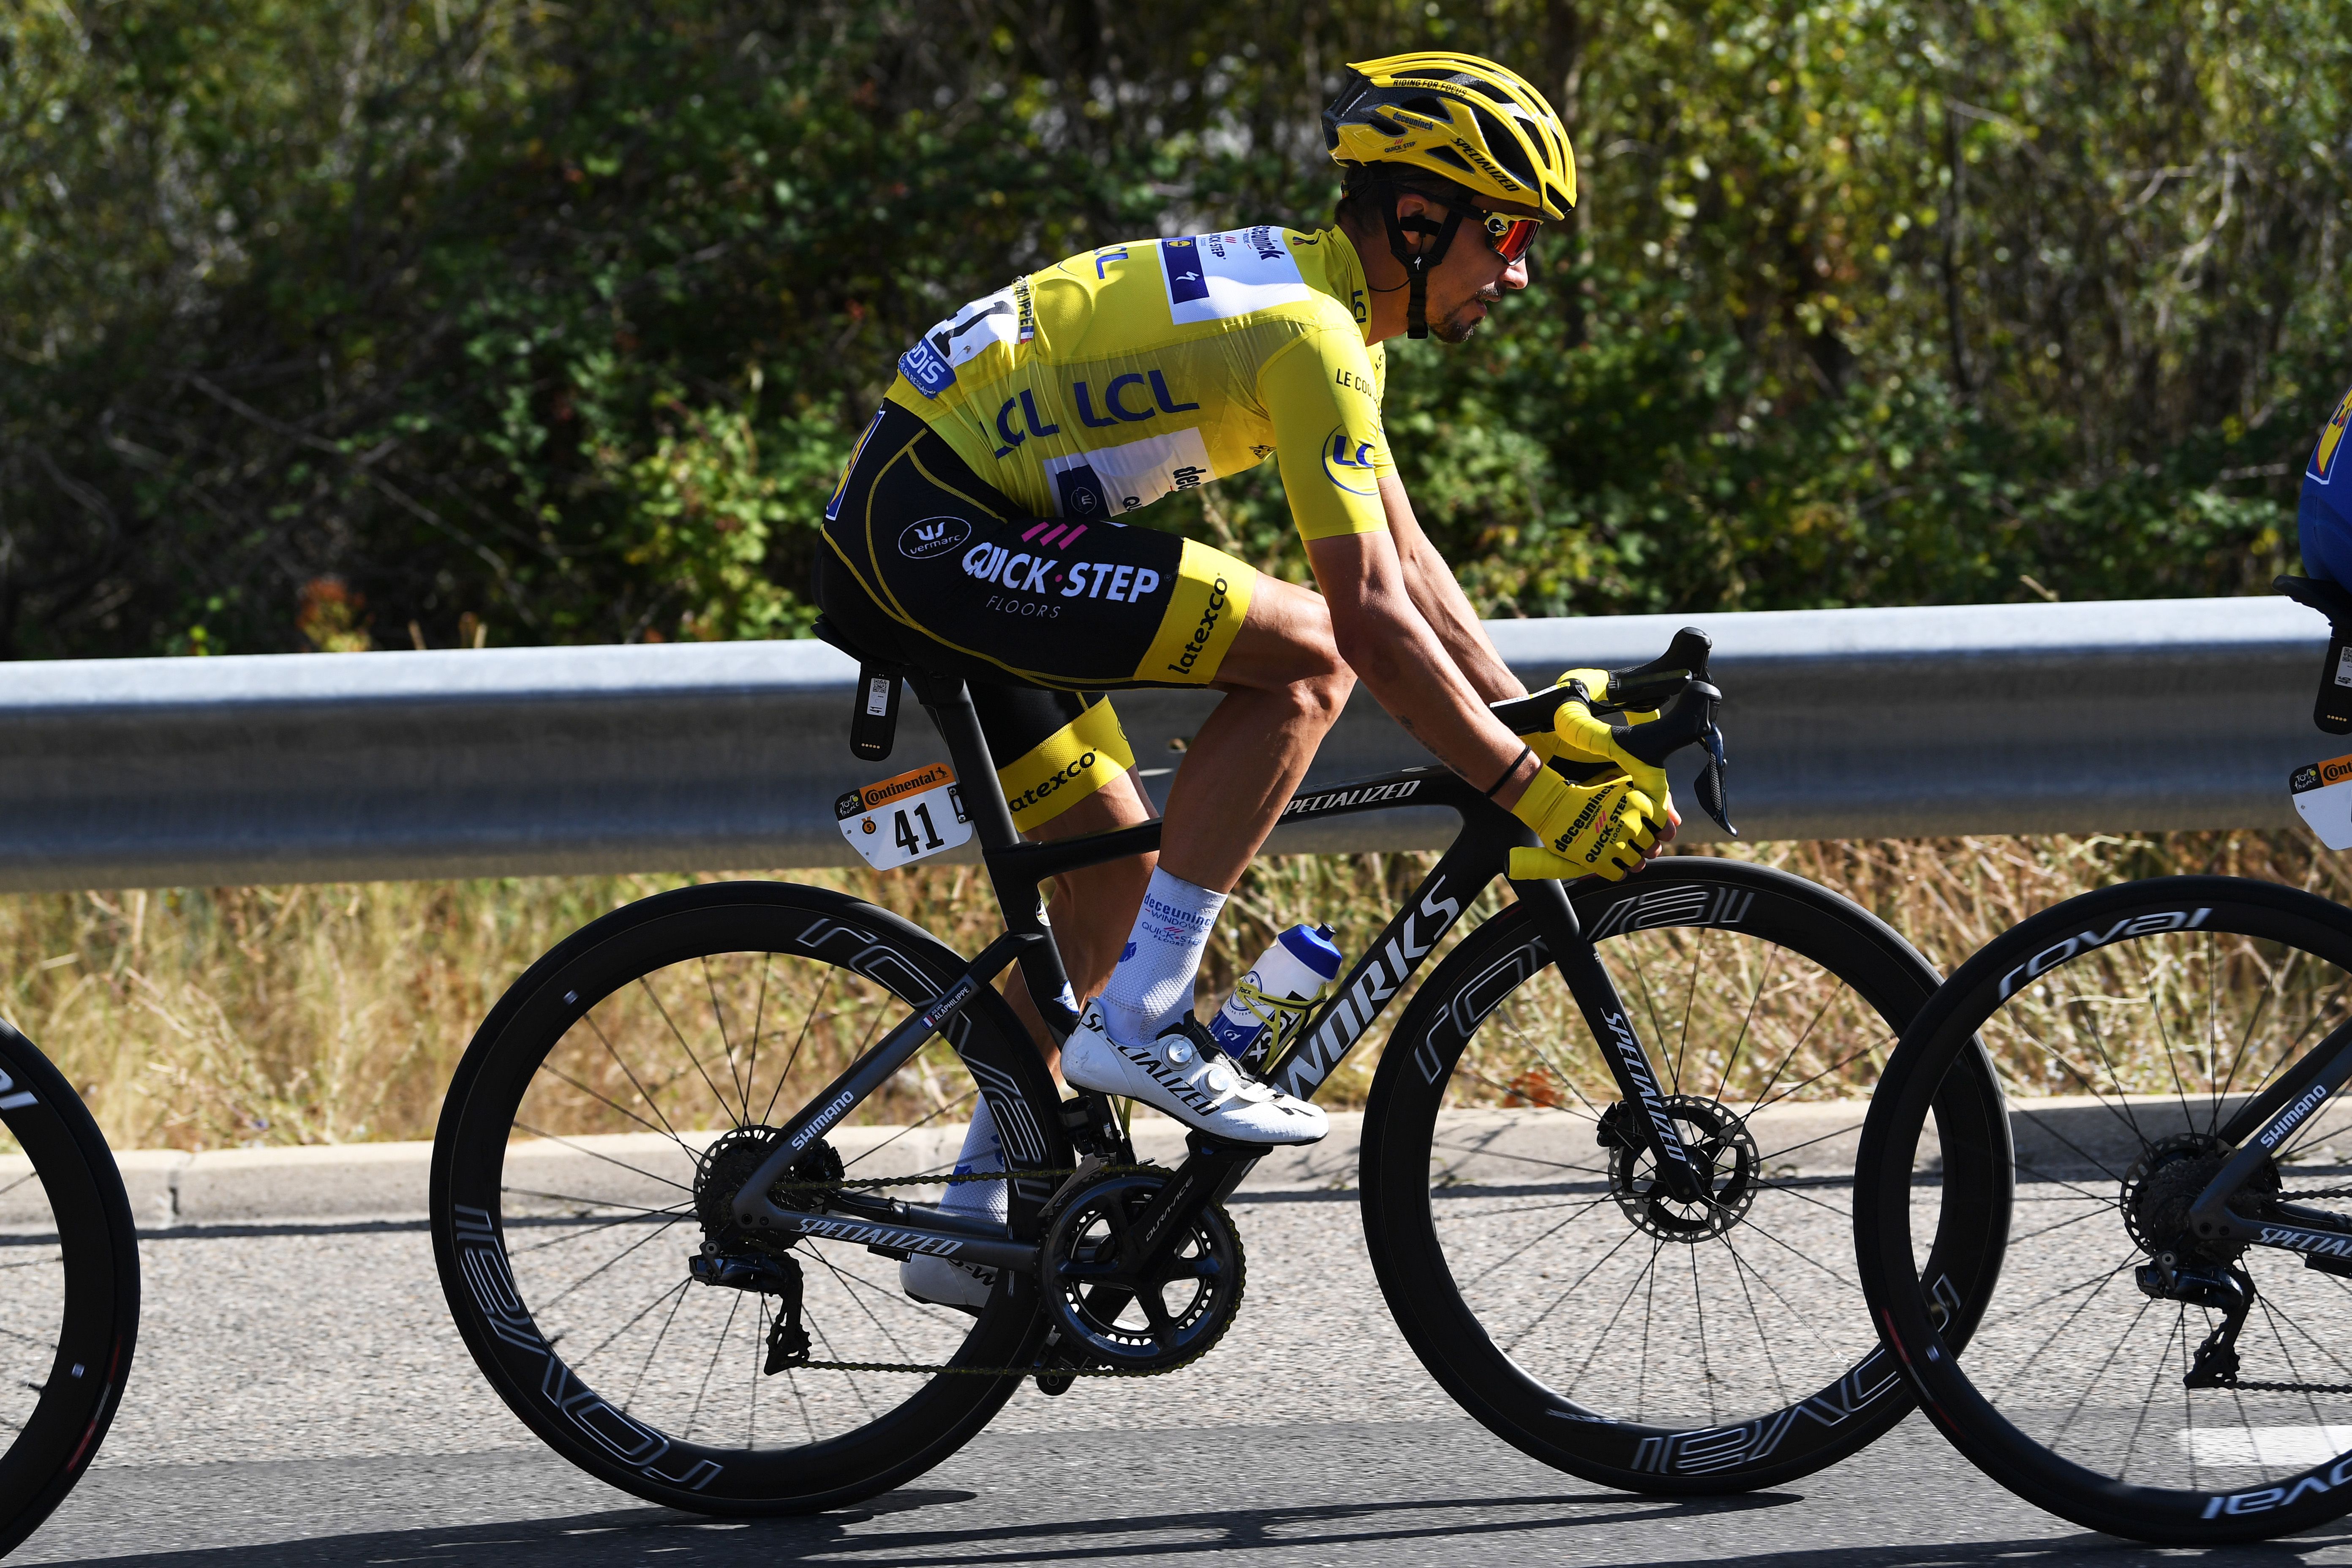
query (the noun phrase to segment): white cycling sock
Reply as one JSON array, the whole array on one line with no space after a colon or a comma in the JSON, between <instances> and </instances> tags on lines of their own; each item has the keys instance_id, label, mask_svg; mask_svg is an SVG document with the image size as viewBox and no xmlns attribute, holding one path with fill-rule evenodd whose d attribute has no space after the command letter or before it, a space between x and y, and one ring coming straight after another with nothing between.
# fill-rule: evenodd
<instances>
[{"instance_id":1,"label":"white cycling sock","mask_svg":"<svg viewBox=\"0 0 2352 1568\"><path fill-rule=\"evenodd\" d=\"M1004 1170L1002 1142L984 1098L975 1095L973 1115L954 1170L958 1175ZM940 1206L948 1210L983 1215L994 1223L1005 1224L1010 1211L1006 1183L1000 1181L949 1184Z\"/></svg>"},{"instance_id":2,"label":"white cycling sock","mask_svg":"<svg viewBox=\"0 0 2352 1568\"><path fill-rule=\"evenodd\" d=\"M1111 1039L1126 1045L1145 1045L1192 1006L1195 976L1209 936L1226 897L1155 868L1129 939L1098 1002Z\"/></svg>"}]
</instances>

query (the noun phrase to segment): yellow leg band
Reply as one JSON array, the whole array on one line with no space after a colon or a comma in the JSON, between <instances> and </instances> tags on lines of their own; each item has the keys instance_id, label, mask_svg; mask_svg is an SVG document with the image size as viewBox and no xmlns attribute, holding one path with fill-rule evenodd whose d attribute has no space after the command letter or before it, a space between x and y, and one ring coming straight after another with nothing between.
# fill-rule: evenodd
<instances>
[{"instance_id":1,"label":"yellow leg band","mask_svg":"<svg viewBox=\"0 0 2352 1568\"><path fill-rule=\"evenodd\" d=\"M1159 684L1207 684L1212 681L1247 614L1257 573L1244 562L1188 539L1183 541L1178 584L1154 641L1136 670L1134 679Z\"/></svg>"},{"instance_id":2,"label":"yellow leg band","mask_svg":"<svg viewBox=\"0 0 2352 1568\"><path fill-rule=\"evenodd\" d=\"M1013 763L997 770L1016 828L1025 833L1038 828L1087 798L1133 766L1133 754L1109 700L1094 702L1084 713Z\"/></svg>"}]
</instances>

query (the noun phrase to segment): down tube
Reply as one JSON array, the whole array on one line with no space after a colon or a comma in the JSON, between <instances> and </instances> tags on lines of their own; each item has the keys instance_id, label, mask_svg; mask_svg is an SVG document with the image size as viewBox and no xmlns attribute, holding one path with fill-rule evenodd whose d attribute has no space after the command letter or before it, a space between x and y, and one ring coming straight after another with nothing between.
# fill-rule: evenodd
<instances>
[{"instance_id":1,"label":"down tube","mask_svg":"<svg viewBox=\"0 0 2352 1568\"><path fill-rule=\"evenodd\" d=\"M1473 826L1448 849L1399 913L1342 981L1339 989L1301 1033L1298 1043L1268 1075L1275 1087L1301 1099L1310 1099L1446 933L1501 869L1507 842Z\"/></svg>"}]
</instances>

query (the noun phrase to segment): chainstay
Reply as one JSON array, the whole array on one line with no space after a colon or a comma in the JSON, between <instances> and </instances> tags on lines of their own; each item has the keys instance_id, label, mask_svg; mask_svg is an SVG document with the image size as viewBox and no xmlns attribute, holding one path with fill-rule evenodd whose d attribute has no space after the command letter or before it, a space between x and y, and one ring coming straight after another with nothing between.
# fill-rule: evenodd
<instances>
[{"instance_id":1,"label":"chainstay","mask_svg":"<svg viewBox=\"0 0 2352 1568\"><path fill-rule=\"evenodd\" d=\"M1198 1355L1166 1366L1145 1369L1101 1367L1034 1366L1026 1368L956 1366L946 1364L813 1361L793 1364L779 1370L838 1370L847 1372L941 1373L991 1377L1084 1377L1136 1378L1159 1376L1184 1369L1199 1359Z\"/></svg>"},{"instance_id":2,"label":"chainstay","mask_svg":"<svg viewBox=\"0 0 2352 1568\"><path fill-rule=\"evenodd\" d=\"M1154 1368L1081 1367L971 1367L939 1363L820 1361L798 1363L779 1370L831 1370L851 1372L966 1375L990 1377L1052 1377L1140 1378L1165 1375L1189 1366L1213 1346L1203 1346L1201 1352L1181 1362ZM777 1183L770 1191L796 1193L873 1189L898 1185L953 1184L1035 1177L1067 1179L1079 1173L1078 1166L1060 1169L1025 1170L819 1183ZM1166 1167L1139 1163L1097 1167L1093 1175L1108 1176L1166 1172Z\"/></svg>"},{"instance_id":3,"label":"chainstay","mask_svg":"<svg viewBox=\"0 0 2352 1568\"><path fill-rule=\"evenodd\" d=\"M769 1189L772 1193L816 1193L876 1189L901 1185L950 1185L1033 1178L1068 1178L1079 1173L1079 1167L1032 1170L1026 1169L959 1174L933 1174L895 1178L873 1178L824 1182L777 1182ZM1094 1175L1122 1175L1152 1173L1168 1173L1169 1167L1142 1163L1108 1164L1096 1168Z\"/></svg>"}]
</instances>

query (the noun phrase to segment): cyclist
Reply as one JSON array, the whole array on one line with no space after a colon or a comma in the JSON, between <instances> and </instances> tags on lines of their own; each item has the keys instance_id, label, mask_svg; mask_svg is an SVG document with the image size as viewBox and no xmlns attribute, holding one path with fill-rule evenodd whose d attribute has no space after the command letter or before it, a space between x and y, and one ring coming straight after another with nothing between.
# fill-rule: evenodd
<instances>
[{"instance_id":1,"label":"cyclist","mask_svg":"<svg viewBox=\"0 0 2352 1568\"><path fill-rule=\"evenodd\" d=\"M2299 544L2305 571L2314 577L2352 586L2352 462L2345 461L2342 449L2348 424L2352 424L2352 391L2347 391L2321 431L2301 488L2298 514Z\"/></svg>"},{"instance_id":2,"label":"cyclist","mask_svg":"<svg viewBox=\"0 0 2352 1568\"><path fill-rule=\"evenodd\" d=\"M1269 832L1360 677L1391 714L1443 761L1536 830L1555 876L1623 876L1672 833L1663 775L1614 751L1602 729L1585 752L1620 766L1581 784L1543 766L1562 742L1511 734L1486 704L1524 694L1414 517L1382 433L1383 342L1400 334L1461 343L1528 275L1526 256L1543 221L1560 219L1575 199L1573 150L1543 96L1507 68L1474 57L1419 52L1355 64L1323 122L1345 189L1330 230L1249 229L1106 246L1035 272L955 312L911 347L829 505L816 595L830 621L876 654L962 676L971 688L1019 828L1035 837L1098 832L1150 816L1107 691L1145 686L1213 686L1226 696L1192 741L1170 791L1160 855L1065 879L1048 910L1083 1015L1061 1049L1059 1071L1070 1085L1132 1098L1205 1131L1260 1145L1312 1142L1328 1131L1322 1110L1255 1081L1216 1050L1191 1011L1199 962L1222 903ZM1319 595L1189 539L1120 524L1125 513L1274 457ZM901 1270L910 1294L966 1306L986 1299L986 1275L922 1258ZM984 1105L976 1111L959 1172L1002 1169ZM948 1203L1003 1216L1001 1183L954 1184ZM1016 979L1008 994L1052 1055L1033 1003Z\"/></svg>"}]
</instances>

